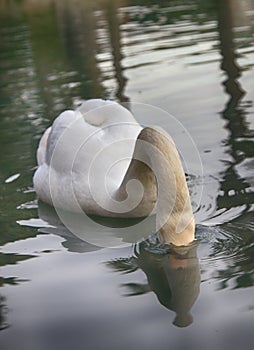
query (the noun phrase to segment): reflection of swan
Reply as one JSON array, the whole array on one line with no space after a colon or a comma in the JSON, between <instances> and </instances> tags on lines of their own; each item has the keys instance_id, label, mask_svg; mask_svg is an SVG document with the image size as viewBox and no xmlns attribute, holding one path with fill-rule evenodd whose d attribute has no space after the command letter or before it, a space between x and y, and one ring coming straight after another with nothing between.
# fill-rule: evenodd
<instances>
[{"instance_id":1,"label":"reflection of swan","mask_svg":"<svg viewBox=\"0 0 254 350\"><path fill-rule=\"evenodd\" d=\"M176 313L174 324L179 327L185 327L192 323L192 318L190 311L198 296L200 283L200 275L199 262L197 256L197 249L198 245L197 240L187 247L175 247L171 246L168 253L168 246L159 244L151 239L134 245L134 252L132 256L127 258L122 258L107 262L107 265L117 270L131 273L135 271L139 268L146 274L148 283L149 284L129 283L122 284L127 290L128 296L143 294L151 291L155 293L161 305ZM66 240L60 244L72 252L84 253L94 251L100 248L81 240L70 232L62 223L58 217L54 208L39 201L38 211L41 222L40 232L55 234L61 236ZM18 222L23 225L29 225L29 220Z\"/></svg>"},{"instance_id":2,"label":"reflection of swan","mask_svg":"<svg viewBox=\"0 0 254 350\"><path fill-rule=\"evenodd\" d=\"M51 234L55 234L64 238L66 240L62 244L65 248L72 252L80 253L84 253L94 251L101 249L100 247L94 245L82 240L76 236L65 227L59 218L54 208L44 203L39 201L38 206L38 214L41 221L41 225L39 225L39 232L47 233ZM27 222L22 220L22 225L29 225L29 220Z\"/></svg>"},{"instance_id":3,"label":"reflection of swan","mask_svg":"<svg viewBox=\"0 0 254 350\"><path fill-rule=\"evenodd\" d=\"M128 292L127 296L142 294L153 291L162 305L168 309L173 310L176 314L174 324L179 327L185 327L192 323L192 318L190 311L199 294L200 282L200 273L199 264L197 256L197 244L193 244L186 248L176 248L167 254L161 254L149 251L153 249L147 241L137 244L136 255L126 260L115 260L108 264L118 270L129 272L135 271L138 267L147 275L148 285L131 283L125 284L122 287L126 287Z\"/></svg>"},{"instance_id":4,"label":"reflection of swan","mask_svg":"<svg viewBox=\"0 0 254 350\"><path fill-rule=\"evenodd\" d=\"M115 102L98 100L89 100L81 105L77 111L65 111L56 119L51 128L47 129L42 138L37 152L38 168L34 176L34 186L39 198L52 205L75 212L77 203L86 213L112 217L126 217L131 218L147 216L157 210L156 223L161 241L178 245L186 245L194 239L194 222L186 180L179 156L174 143L165 131L157 127L146 127L142 129L129 111Z\"/></svg>"}]
</instances>

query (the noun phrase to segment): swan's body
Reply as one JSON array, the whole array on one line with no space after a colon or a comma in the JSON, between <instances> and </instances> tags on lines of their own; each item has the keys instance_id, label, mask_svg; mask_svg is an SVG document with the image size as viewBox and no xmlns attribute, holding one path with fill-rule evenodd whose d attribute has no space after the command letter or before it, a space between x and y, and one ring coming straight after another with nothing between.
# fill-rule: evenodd
<instances>
[{"instance_id":1,"label":"swan's body","mask_svg":"<svg viewBox=\"0 0 254 350\"><path fill-rule=\"evenodd\" d=\"M162 129L155 127L142 128L127 109L114 102L99 100L88 100L77 111L65 111L55 120L51 128L47 129L41 139L37 152L38 167L34 176L34 186L39 198L47 203L70 211L75 210L76 202L87 214L116 217L141 217L149 215L157 210L157 226L159 230L159 236L163 242L171 242L177 245L186 245L194 239L194 222L187 185L177 150L171 138Z\"/></svg>"}]
</instances>

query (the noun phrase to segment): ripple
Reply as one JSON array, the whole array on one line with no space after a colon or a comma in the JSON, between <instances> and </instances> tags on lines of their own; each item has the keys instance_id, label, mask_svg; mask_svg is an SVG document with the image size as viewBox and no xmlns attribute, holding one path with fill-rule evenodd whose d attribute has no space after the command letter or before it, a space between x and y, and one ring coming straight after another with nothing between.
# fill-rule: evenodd
<instances>
[{"instance_id":1,"label":"ripple","mask_svg":"<svg viewBox=\"0 0 254 350\"><path fill-rule=\"evenodd\" d=\"M253 234L254 230L254 225L251 221L252 213L248 213L239 218L233 220L229 223L220 226L208 228L200 226L197 229L197 238L200 239L200 246L199 250L201 263L201 268L203 275L203 282L207 282L213 280L217 281L218 289L230 288L230 289L246 287L254 285L254 264L253 260L254 252Z\"/></svg>"}]
</instances>

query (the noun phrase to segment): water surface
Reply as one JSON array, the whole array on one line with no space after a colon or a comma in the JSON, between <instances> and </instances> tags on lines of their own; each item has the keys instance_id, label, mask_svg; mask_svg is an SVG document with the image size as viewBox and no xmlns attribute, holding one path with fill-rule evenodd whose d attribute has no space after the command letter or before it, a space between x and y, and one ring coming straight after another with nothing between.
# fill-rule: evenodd
<instances>
[{"instance_id":1,"label":"water surface","mask_svg":"<svg viewBox=\"0 0 254 350\"><path fill-rule=\"evenodd\" d=\"M0 287L0 342L4 349L132 349L253 349L254 299L254 222L253 218L254 116L254 2L250 0L204 1L193 0L171 1L113 0L43 1L0 1L0 140L1 146L0 169L0 262L1 266ZM62 226L49 208L38 205L32 186L32 176L36 166L35 153L39 139L43 131L61 111L78 106L80 101L95 97L108 98L126 103L131 109L134 102L151 104L172 114L188 131L197 147L203 166L203 175L199 171L199 165L186 146L185 135L172 125L169 117L167 128L190 164L191 171L187 178L196 217L198 242L187 252L177 254L158 245L155 239L120 248L99 248L77 238Z\"/></svg>"}]
</instances>

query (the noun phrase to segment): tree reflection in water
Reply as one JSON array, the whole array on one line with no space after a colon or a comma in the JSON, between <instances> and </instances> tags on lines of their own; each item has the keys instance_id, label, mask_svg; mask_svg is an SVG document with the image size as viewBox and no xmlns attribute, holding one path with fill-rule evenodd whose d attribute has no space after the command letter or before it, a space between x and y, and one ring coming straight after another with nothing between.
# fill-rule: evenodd
<instances>
[{"instance_id":1,"label":"tree reflection in water","mask_svg":"<svg viewBox=\"0 0 254 350\"><path fill-rule=\"evenodd\" d=\"M233 26L233 18L242 5L234 0L217 2L218 10L218 29L220 41L220 47L222 59L221 64L221 68L225 74L226 78L223 83L226 91L229 96L229 100L221 114L226 123L225 127L230 132L226 144L229 153L232 159L229 163L227 168L220 181L222 194L217 197L217 209L229 210L239 206L244 207L243 212L248 212L253 202L253 194L248 191L251 186L247 181L238 174L237 167L245 158L252 158L253 164L254 150L253 133L250 132L245 116L246 112L246 108L242 104L242 99L245 94L244 88L241 85L240 81L242 69L237 62L238 57L234 43ZM237 6L234 9L233 5Z\"/></svg>"}]
</instances>

